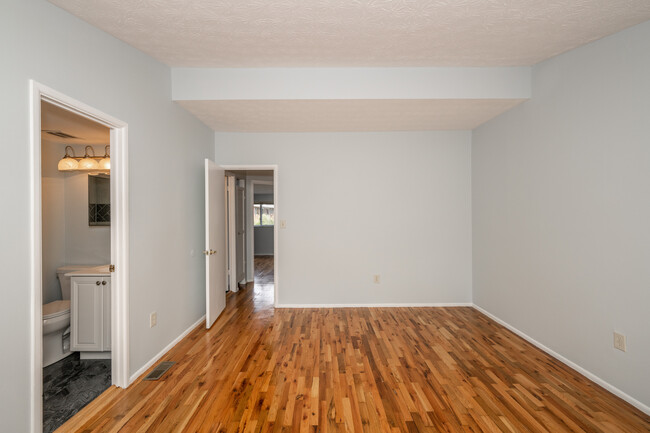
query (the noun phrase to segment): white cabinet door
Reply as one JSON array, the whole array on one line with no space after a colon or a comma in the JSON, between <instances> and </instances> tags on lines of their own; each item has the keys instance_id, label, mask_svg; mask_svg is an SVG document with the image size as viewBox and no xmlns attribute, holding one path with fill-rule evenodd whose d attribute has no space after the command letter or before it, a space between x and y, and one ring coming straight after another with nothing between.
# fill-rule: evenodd
<instances>
[{"instance_id":1,"label":"white cabinet door","mask_svg":"<svg viewBox=\"0 0 650 433\"><path fill-rule=\"evenodd\" d=\"M103 351L111 351L111 290L110 277L104 277L102 281L103 287Z\"/></svg>"},{"instance_id":2,"label":"white cabinet door","mask_svg":"<svg viewBox=\"0 0 650 433\"><path fill-rule=\"evenodd\" d=\"M102 351L102 314L103 294L102 277L74 277L71 281L71 350L76 351Z\"/></svg>"}]
</instances>

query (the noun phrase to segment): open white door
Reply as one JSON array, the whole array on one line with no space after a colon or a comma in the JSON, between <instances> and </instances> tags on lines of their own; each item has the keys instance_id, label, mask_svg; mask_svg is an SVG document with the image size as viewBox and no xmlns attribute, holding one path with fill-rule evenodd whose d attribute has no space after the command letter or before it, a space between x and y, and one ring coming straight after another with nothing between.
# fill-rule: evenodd
<instances>
[{"instance_id":1,"label":"open white door","mask_svg":"<svg viewBox=\"0 0 650 433\"><path fill-rule=\"evenodd\" d=\"M227 279L226 262L227 258L226 251L225 196L225 172L215 162L205 159L205 176L206 244L204 253L206 257L206 328L210 328L226 305L226 283Z\"/></svg>"}]
</instances>

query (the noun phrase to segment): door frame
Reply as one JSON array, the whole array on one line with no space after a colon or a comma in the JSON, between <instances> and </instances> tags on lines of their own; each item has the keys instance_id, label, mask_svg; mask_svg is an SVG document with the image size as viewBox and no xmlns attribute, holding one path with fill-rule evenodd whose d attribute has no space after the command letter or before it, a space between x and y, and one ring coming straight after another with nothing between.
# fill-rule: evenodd
<instances>
[{"instance_id":1,"label":"door frame","mask_svg":"<svg viewBox=\"0 0 650 433\"><path fill-rule=\"evenodd\" d=\"M128 127L126 123L66 95L30 79L30 193L31 210L30 233L31 243L30 266L31 270L30 293L30 317L31 321L30 338L30 430L34 433L42 433L42 390L43 386L42 347L42 239L41 142L41 101L47 102L110 128L111 166L111 263L116 267L111 276L111 307L112 384L125 389L129 384L129 243Z\"/></svg>"},{"instance_id":2,"label":"door frame","mask_svg":"<svg viewBox=\"0 0 650 433\"><path fill-rule=\"evenodd\" d=\"M279 238L278 233L280 224L279 196L278 193L279 187L278 178L279 180L278 165L273 164L269 165L228 165L220 164L226 171L230 170L234 171L241 170L253 171L258 170L262 171L273 170L274 211L276 223L274 225L274 307L277 307L278 303L279 285L280 280L279 275L279 264L280 260L279 253ZM230 249L229 250L229 254L231 254ZM235 258L233 255L231 258Z\"/></svg>"},{"instance_id":3,"label":"door frame","mask_svg":"<svg viewBox=\"0 0 650 433\"><path fill-rule=\"evenodd\" d=\"M227 240L228 290L234 293L238 291L239 289L236 279L236 223L234 222L235 218L235 185L236 179L234 175L229 174L226 171L226 193L227 197L226 202L227 221L226 219L227 231Z\"/></svg>"}]
</instances>

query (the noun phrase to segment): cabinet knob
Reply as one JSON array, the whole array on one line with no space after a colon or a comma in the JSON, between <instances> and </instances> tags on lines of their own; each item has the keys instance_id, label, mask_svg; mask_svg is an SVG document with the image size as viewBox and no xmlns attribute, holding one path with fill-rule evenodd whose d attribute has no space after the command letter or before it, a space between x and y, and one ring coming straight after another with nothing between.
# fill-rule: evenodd
<instances>
[{"instance_id":1,"label":"cabinet knob","mask_svg":"<svg viewBox=\"0 0 650 433\"><path fill-rule=\"evenodd\" d=\"M102 285L106 285L108 283L106 281L102 281Z\"/></svg>"},{"instance_id":2,"label":"cabinet knob","mask_svg":"<svg viewBox=\"0 0 650 433\"><path fill-rule=\"evenodd\" d=\"M96 285L100 285L100 281L96 281Z\"/></svg>"}]
</instances>

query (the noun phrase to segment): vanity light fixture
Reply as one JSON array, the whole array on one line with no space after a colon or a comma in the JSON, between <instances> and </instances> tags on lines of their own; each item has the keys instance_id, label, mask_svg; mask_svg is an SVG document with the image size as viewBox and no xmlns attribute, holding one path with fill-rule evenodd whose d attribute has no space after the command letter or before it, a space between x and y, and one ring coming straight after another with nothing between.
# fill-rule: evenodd
<instances>
[{"instance_id":1,"label":"vanity light fixture","mask_svg":"<svg viewBox=\"0 0 650 433\"><path fill-rule=\"evenodd\" d=\"M99 164L96 160L94 149L90 146L85 146L85 153L84 158L79 161L79 170L90 171L95 171L99 169ZM89 148L92 153L92 157L88 154Z\"/></svg>"},{"instance_id":2,"label":"vanity light fixture","mask_svg":"<svg viewBox=\"0 0 650 433\"><path fill-rule=\"evenodd\" d=\"M102 170L110 171L110 146L106 144L105 149L105 153L103 158L99 163L99 168Z\"/></svg>"},{"instance_id":3,"label":"vanity light fixture","mask_svg":"<svg viewBox=\"0 0 650 433\"><path fill-rule=\"evenodd\" d=\"M59 161L58 166L58 171L71 171L78 170L79 164L77 160L78 159L74 153L74 149L70 146L65 146L65 156ZM69 155L68 150L72 153L72 156Z\"/></svg>"},{"instance_id":4,"label":"vanity light fixture","mask_svg":"<svg viewBox=\"0 0 650 433\"><path fill-rule=\"evenodd\" d=\"M74 153L74 149L70 146L65 146L65 156L58 162L58 171L73 171L96 172L102 172L106 173L110 172L110 145L105 145L105 152L103 157L96 156L94 149L91 145L85 146L85 152L84 157L77 157Z\"/></svg>"}]
</instances>

